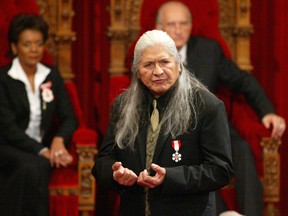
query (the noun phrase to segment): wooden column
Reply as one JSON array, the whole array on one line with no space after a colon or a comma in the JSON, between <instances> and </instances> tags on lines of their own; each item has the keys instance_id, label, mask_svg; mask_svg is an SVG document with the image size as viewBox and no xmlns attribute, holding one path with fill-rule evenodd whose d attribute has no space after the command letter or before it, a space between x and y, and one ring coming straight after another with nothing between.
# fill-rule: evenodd
<instances>
[{"instance_id":1,"label":"wooden column","mask_svg":"<svg viewBox=\"0 0 288 216\"><path fill-rule=\"evenodd\" d=\"M40 14L45 18L49 25L49 39L47 43L48 49L61 73L62 77L66 80L71 80L74 76L73 71L71 67L71 45L74 40L76 40L76 33L72 29L72 19L74 15L74 12L72 8L72 0L37 0L40 10Z\"/></svg>"},{"instance_id":2,"label":"wooden column","mask_svg":"<svg viewBox=\"0 0 288 216\"><path fill-rule=\"evenodd\" d=\"M110 54L111 52L109 72L111 76L117 75L121 75L125 74L129 72L125 65L125 59L127 55L128 50L131 43L136 37L140 29L139 24L141 4L142 4L142 0L110 0L110 16L111 24L108 29L108 35L110 39L111 43Z\"/></svg>"},{"instance_id":3,"label":"wooden column","mask_svg":"<svg viewBox=\"0 0 288 216\"><path fill-rule=\"evenodd\" d=\"M250 0L218 0L219 6L220 18L219 27L222 35L225 39L231 51L233 60L235 61L240 68L249 72L253 69L250 58L250 37L253 31L253 27L250 22L250 6L251 8Z\"/></svg>"},{"instance_id":4,"label":"wooden column","mask_svg":"<svg viewBox=\"0 0 288 216\"><path fill-rule=\"evenodd\" d=\"M249 72L253 69L250 58L250 37L253 30L252 24L250 22L250 9L251 5L250 0L237 0L236 3L236 16L234 33L236 38L236 46L235 61L240 67L241 68Z\"/></svg>"}]
</instances>

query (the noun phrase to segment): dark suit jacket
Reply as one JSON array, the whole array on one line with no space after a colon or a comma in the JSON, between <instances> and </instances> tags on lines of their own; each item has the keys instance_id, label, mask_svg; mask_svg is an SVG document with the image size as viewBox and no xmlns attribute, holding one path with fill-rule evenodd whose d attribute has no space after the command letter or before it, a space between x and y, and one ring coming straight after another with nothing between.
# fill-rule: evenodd
<instances>
[{"instance_id":1,"label":"dark suit jacket","mask_svg":"<svg viewBox=\"0 0 288 216\"><path fill-rule=\"evenodd\" d=\"M149 198L151 211L152 215L178 216L185 215L201 216L208 204L209 192L217 190L228 183L232 175L232 168L230 142L226 113L223 103L210 93L202 91L201 96L205 105L199 109L197 128L193 129L191 128L188 132L172 139L170 134L165 135L161 129L152 162L166 168L166 176L162 185L153 189L149 189ZM137 175L145 169L147 129L150 123L149 118L151 112L153 99L151 95L147 93L147 100L143 105L143 109L147 110L147 114L140 123L141 125L135 146L135 150L125 149L119 149L115 144L114 126L118 119L119 107L116 102L121 100L121 96L116 100L113 111L107 134L103 144L101 146L99 154L92 172L99 184L105 187L116 187L120 192L121 198L120 211L120 215L139 216L144 215L144 194L143 187L138 186L137 183L131 187L124 187L117 184L113 179L112 164L117 161L121 161L124 166L134 171ZM175 151L172 147L172 140L180 140L182 144L179 152L182 154L182 160L178 162L172 161L172 155ZM168 102L166 93L157 99L157 104L160 114L160 119Z\"/></svg>"},{"instance_id":2,"label":"dark suit jacket","mask_svg":"<svg viewBox=\"0 0 288 216\"><path fill-rule=\"evenodd\" d=\"M62 79L59 73L55 67L51 67L51 71L43 83L51 81L52 85L51 89L54 95L54 99L52 102L46 103L46 109L43 109L43 101L41 96L41 113L42 111L41 131L43 135L43 139L42 143L39 143L25 134L25 130L28 126L30 112L28 98L26 93L25 86L21 81L15 80L7 74L11 66L9 65L0 69L0 137L5 143L13 146L28 152L38 153L43 147L49 147L52 139L52 135L60 136L64 138L66 144L68 144L73 132L77 126L77 122ZM61 126L57 129L56 134L52 134L52 130L57 126L51 124L56 114Z\"/></svg>"},{"instance_id":3,"label":"dark suit jacket","mask_svg":"<svg viewBox=\"0 0 288 216\"><path fill-rule=\"evenodd\" d=\"M260 119L267 113L274 113L275 111L272 104L266 96L264 90L260 86L256 79L248 73L240 69L234 62L229 59L225 57L218 42L213 40L199 37L192 36L188 42L187 53L187 67L198 79L204 83L211 92L216 93L220 84L222 84L228 88L235 93L243 93L251 106L255 109L258 114Z\"/></svg>"}]
</instances>

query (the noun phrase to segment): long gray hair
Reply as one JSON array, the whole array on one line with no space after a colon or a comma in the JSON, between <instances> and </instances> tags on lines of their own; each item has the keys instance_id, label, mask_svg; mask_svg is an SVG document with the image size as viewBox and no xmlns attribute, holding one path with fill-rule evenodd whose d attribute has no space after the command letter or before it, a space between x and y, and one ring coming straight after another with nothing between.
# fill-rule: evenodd
<instances>
[{"instance_id":1,"label":"long gray hair","mask_svg":"<svg viewBox=\"0 0 288 216\"><path fill-rule=\"evenodd\" d=\"M120 115L115 127L115 140L119 148L129 147L133 150L135 141L141 126L140 123L141 117L146 116L148 107L144 108L142 107L148 104L143 104L147 90L139 78L139 64L144 50L155 45L160 45L164 47L175 60L176 64L180 65L181 70L179 78L174 85L174 89L172 95L160 121L161 128L166 135L170 133L173 138L186 132L192 127L196 127L197 123L197 108L201 102L196 94L200 88L209 91L195 78L191 74L181 63L180 57L174 42L168 35L168 34L160 30L151 30L153 31L148 31L141 36L137 42L134 51L134 56L132 68L133 75L131 84L130 86L121 97L119 103Z\"/></svg>"}]
</instances>

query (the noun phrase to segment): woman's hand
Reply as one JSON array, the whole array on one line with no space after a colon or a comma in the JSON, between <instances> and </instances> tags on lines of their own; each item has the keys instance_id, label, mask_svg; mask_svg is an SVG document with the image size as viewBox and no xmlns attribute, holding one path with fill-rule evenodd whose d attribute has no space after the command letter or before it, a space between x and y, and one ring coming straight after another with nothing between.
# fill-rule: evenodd
<instances>
[{"instance_id":1,"label":"woman's hand","mask_svg":"<svg viewBox=\"0 0 288 216\"><path fill-rule=\"evenodd\" d=\"M155 176L150 176L147 171L146 169L140 173L138 179L137 183L141 186L147 187L150 188L154 188L162 184L165 178L166 173L166 169L155 164L152 164L150 168L156 172Z\"/></svg>"},{"instance_id":2,"label":"woman's hand","mask_svg":"<svg viewBox=\"0 0 288 216\"><path fill-rule=\"evenodd\" d=\"M132 186L137 180L137 176L132 170L123 167L121 162L116 162L112 165L113 175L113 179L116 181L120 184L126 186Z\"/></svg>"},{"instance_id":3,"label":"woman's hand","mask_svg":"<svg viewBox=\"0 0 288 216\"><path fill-rule=\"evenodd\" d=\"M61 137L55 137L52 142L50 150L50 163L52 167L54 166L58 167L57 168L61 166L65 167L70 164L72 163L73 159L72 157L67 150L64 144L64 139Z\"/></svg>"}]
</instances>

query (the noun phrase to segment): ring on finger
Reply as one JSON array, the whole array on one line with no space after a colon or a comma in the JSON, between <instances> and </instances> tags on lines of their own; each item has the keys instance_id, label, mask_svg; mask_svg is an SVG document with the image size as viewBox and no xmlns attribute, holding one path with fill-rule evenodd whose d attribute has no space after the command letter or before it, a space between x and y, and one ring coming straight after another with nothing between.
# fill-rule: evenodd
<instances>
[{"instance_id":1,"label":"ring on finger","mask_svg":"<svg viewBox=\"0 0 288 216\"><path fill-rule=\"evenodd\" d=\"M63 155L63 151L62 150L58 150L60 151L57 151L54 153L55 157L59 157L59 156Z\"/></svg>"}]
</instances>

